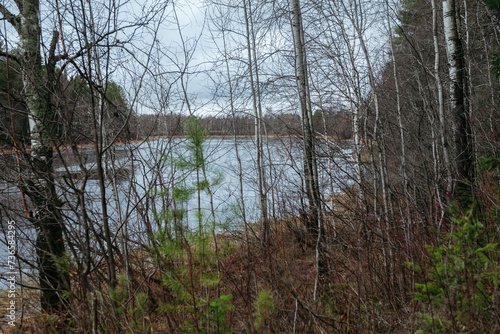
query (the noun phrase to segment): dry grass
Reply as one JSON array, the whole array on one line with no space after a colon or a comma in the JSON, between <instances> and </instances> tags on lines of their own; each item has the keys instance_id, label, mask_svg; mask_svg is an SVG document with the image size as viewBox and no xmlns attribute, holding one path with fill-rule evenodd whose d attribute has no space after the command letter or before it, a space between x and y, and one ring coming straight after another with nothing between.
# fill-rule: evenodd
<instances>
[{"instance_id":1,"label":"dry grass","mask_svg":"<svg viewBox=\"0 0 500 334\"><path fill-rule=\"evenodd\" d=\"M200 250L193 245L189 249L190 255L173 260L154 261L152 251L146 248L132 250L130 254L131 272L131 298L126 307L126 312L114 319L110 314L111 309L101 308L98 313L102 332L119 333L112 322L119 322L123 333L183 333L187 331L184 324L186 320L203 323L201 314L209 314L207 300L217 300L218 296L231 294L231 308L224 317L224 325L235 333L305 333L400 333L413 331L418 307L412 300L413 280L419 281L418 273L410 272L405 263L411 254L422 254L424 241L418 238L423 233L416 228L411 241L380 231L386 226L374 219L352 220L347 224L341 223L336 215L352 215L354 202L349 194L339 194L329 200L337 203L335 213L325 219L326 233L316 258L316 241L307 234L300 217L271 221L272 231L268 244L262 244L260 223L252 224L248 233L216 234L219 268L212 257L203 266L196 257ZM28 315L23 319L23 328L3 329L9 333L48 333L58 328L71 328L70 332L91 333L86 316L91 305L88 296L77 295L71 308L73 324L63 323L39 313ZM198 309L195 313L187 300L180 298L178 293L165 283L165 277L172 272L197 301ZM141 327L134 327L135 297L140 293L146 293L148 297ZM257 304L260 292L265 290L270 294L274 308L260 319ZM200 278L205 272L220 276L215 285L203 285ZM207 236L207 253L215 250L213 239ZM72 290L79 291L78 282L74 281ZM91 284L101 284L95 276ZM124 272L123 264L118 264L119 271ZM107 291L104 284L101 291ZM421 261L414 256L413 261Z\"/></svg>"}]
</instances>

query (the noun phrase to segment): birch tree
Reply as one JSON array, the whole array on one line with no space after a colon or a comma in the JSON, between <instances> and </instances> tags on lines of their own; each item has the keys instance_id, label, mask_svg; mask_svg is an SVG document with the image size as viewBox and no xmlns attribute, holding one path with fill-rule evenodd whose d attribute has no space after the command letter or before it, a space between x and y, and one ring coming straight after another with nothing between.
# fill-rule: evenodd
<instances>
[{"instance_id":1,"label":"birch tree","mask_svg":"<svg viewBox=\"0 0 500 334\"><path fill-rule=\"evenodd\" d=\"M321 200L319 188L318 173L315 150L315 141L312 124L312 114L309 85L304 33L302 22L302 17L300 4L299 0L290 0L289 3L291 11L291 25L295 58L295 74L302 124L303 138L304 170L305 188L309 203L308 231L316 235L320 233L321 205Z\"/></svg>"},{"instance_id":2,"label":"birch tree","mask_svg":"<svg viewBox=\"0 0 500 334\"><path fill-rule=\"evenodd\" d=\"M462 42L459 36L457 23L458 17L455 0L443 0L443 7L444 30L446 42L446 46L449 69L450 97L450 107L453 120L452 128L453 132L455 147L455 162L458 179L455 192L462 204L466 204L469 200L471 195L471 190L467 183L472 181L474 174L473 164L474 160L473 137L470 122L470 114L467 99L468 91L466 87L466 71L463 47Z\"/></svg>"},{"instance_id":3,"label":"birch tree","mask_svg":"<svg viewBox=\"0 0 500 334\"><path fill-rule=\"evenodd\" d=\"M31 172L22 179L20 186L31 202L30 219L37 232L36 250L38 262L39 280L41 292L41 305L43 310L49 312L56 312L65 308L65 303L62 299L62 294L70 289L68 277L56 263L62 260L65 250L63 239L63 220L55 187L53 163L53 152L52 147L56 141L55 134L55 123L52 99L53 90L56 82L56 63L62 58L55 54L59 36L58 30L53 32L46 64L42 64L41 42L40 4L38 0L30 0L26 1L16 0L15 4L19 13L15 14L0 3L0 11L3 17L15 30L19 39L20 52L18 57L9 56L21 65L24 98L29 117L29 124L31 143L31 152L28 163L32 168Z\"/></svg>"},{"instance_id":4,"label":"birch tree","mask_svg":"<svg viewBox=\"0 0 500 334\"><path fill-rule=\"evenodd\" d=\"M263 226L263 244L267 242L270 227L268 217L268 205L265 175L263 164L262 126L262 112L261 97L258 76L258 64L256 60L256 50L255 35L253 23L251 1L243 0L243 5L245 21L248 62L248 68L250 83L250 87L252 99L252 105L255 117L255 129L256 151L256 164L258 189L260 204L261 218Z\"/></svg>"}]
</instances>

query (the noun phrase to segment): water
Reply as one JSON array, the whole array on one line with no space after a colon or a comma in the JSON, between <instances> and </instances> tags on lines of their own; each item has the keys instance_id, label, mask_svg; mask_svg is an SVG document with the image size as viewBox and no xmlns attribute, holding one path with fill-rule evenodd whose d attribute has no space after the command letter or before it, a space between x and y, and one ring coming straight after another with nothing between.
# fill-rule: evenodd
<instances>
[{"instance_id":1,"label":"water","mask_svg":"<svg viewBox=\"0 0 500 334\"><path fill-rule=\"evenodd\" d=\"M211 187L213 204L217 222L224 222L229 210L244 201L247 221L256 221L259 217L259 201L258 197L255 147L252 138L240 138L236 139L241 166L243 198L240 189L240 168L233 139L212 138L206 142L204 155L206 160L207 178L211 180L220 176L223 179L221 183ZM270 139L265 149L263 162L266 181L269 213L277 217L285 215L297 215L302 194L302 157L301 142L295 139ZM132 160L141 162L134 165L134 183L141 186L141 195L148 191L141 185L150 185L149 189L171 191L176 183L183 182L188 186L196 184L196 172L179 171L170 161L187 156L186 143L185 139L175 139L171 141L159 140L142 144L132 151ZM352 150L346 142L343 149L336 147L336 153L329 171L326 157L319 160L322 192L327 196L331 190L329 179L333 180L333 191L337 192L350 183L350 176L354 173L348 159ZM198 194L194 194L186 204L189 226L196 228L198 205ZM210 194L203 190L200 194L201 211L205 217L211 216ZM124 190L128 189L129 179L120 183ZM238 217L233 217L238 224Z\"/></svg>"},{"instance_id":2,"label":"water","mask_svg":"<svg viewBox=\"0 0 500 334\"><path fill-rule=\"evenodd\" d=\"M107 179L105 185L109 222L113 237L119 240L126 233L128 238L138 243L147 243L148 232L168 224L168 220L154 218L175 206L182 206L186 211L184 222L186 228L193 230L198 228L198 210L202 213L203 221L212 226L215 217L216 230L220 232L229 229L240 229L243 223L242 203L244 203L246 220L250 222L258 220L260 211L257 187L256 156L255 147L252 138L237 138L236 143L241 164L241 172L236 154L235 141L231 138L209 138L205 144L204 155L206 161L207 179L212 180L219 178L221 182L211 185L212 199L208 191L194 192L185 203L172 202L172 193L180 183L192 188L196 183L196 170L180 170L173 161L188 157L185 138L158 139L141 143L115 146L105 157ZM100 187L95 172L95 157L93 148L81 148L82 167L89 171L87 179L82 178L82 170L68 151L63 152L63 160L56 161L57 186L68 228L68 243L78 244L85 231L81 218L83 210L75 195L75 189L83 190L85 195L85 208L93 235L104 234ZM301 142L296 139L270 139L265 147L264 167L266 180L269 214L277 218L297 215L304 199L302 181L302 157ZM320 156L318 164L320 170L321 190L325 197L352 183L354 171L351 159L352 145L348 142L334 145L321 145L318 150ZM33 247L35 236L30 224L24 219L19 191L16 187L2 180L0 184L0 199L3 203L1 222L6 227L7 213L16 220L18 235L18 251L26 260L26 264L36 263ZM0 246L0 273L6 273L7 245L4 239ZM3 163L11 166L13 157L3 156ZM15 183L15 170L10 170L9 179ZM98 246L99 240L93 239L93 244ZM212 217L212 204L215 212Z\"/></svg>"}]
</instances>

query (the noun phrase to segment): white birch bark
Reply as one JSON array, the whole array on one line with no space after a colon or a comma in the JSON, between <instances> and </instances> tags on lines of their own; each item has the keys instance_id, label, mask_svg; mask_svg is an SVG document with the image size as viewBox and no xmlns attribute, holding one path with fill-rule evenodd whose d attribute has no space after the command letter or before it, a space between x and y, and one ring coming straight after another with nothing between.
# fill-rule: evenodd
<instances>
[{"instance_id":1,"label":"white birch bark","mask_svg":"<svg viewBox=\"0 0 500 334\"><path fill-rule=\"evenodd\" d=\"M438 42L437 13L436 3L435 0L431 0L433 15L433 38L435 59L434 66L434 75L436 83L438 95L438 112L440 124L439 127L439 134L443 155L444 165L446 176L446 188L448 192L451 192L453 183L450 159L448 148L449 144L446 135L445 127L446 128L443 88L440 76L440 54Z\"/></svg>"},{"instance_id":2,"label":"white birch bark","mask_svg":"<svg viewBox=\"0 0 500 334\"><path fill-rule=\"evenodd\" d=\"M53 149L55 128L52 101L52 95L56 83L55 70L57 59L55 52L59 36L58 32L54 31L50 45L48 61L44 66L41 55L41 40L40 5L39 0L27 0L25 1L14 1L20 14L14 15L1 3L0 10L3 20L7 21L16 31L19 39L21 73L23 86L23 95L28 114L31 143L31 153L29 164L32 169L27 178L22 181L20 185L31 200L32 210L30 220L36 229L36 249L39 280L41 291L40 295L42 311L52 313L59 313L66 307L62 293L70 290L68 275L62 272L57 263L65 252L63 237L64 224L56 191L53 164Z\"/></svg>"},{"instance_id":3,"label":"white birch bark","mask_svg":"<svg viewBox=\"0 0 500 334\"><path fill-rule=\"evenodd\" d=\"M453 137L455 145L455 153L454 158L456 166L458 181L455 195L460 202L466 205L469 201L472 193L468 183L472 181L474 174L473 166L474 158L473 138L470 123L470 116L468 108L467 97L468 92L465 83L466 71L464 59L464 54L461 41L458 32L456 6L455 0L443 0L443 9L444 29L448 62L450 86L450 107L453 121L452 125Z\"/></svg>"}]
</instances>

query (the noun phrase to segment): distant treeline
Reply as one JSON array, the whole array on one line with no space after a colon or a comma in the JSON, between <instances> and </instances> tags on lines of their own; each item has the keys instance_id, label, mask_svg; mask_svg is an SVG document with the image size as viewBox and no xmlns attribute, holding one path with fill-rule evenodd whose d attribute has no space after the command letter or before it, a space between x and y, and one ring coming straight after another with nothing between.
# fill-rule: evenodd
<instances>
[{"instance_id":1,"label":"distant treeline","mask_svg":"<svg viewBox=\"0 0 500 334\"><path fill-rule=\"evenodd\" d=\"M171 135L175 136L184 135L184 125L189 116L179 114L161 115L156 115L147 114L143 115L136 115L131 123L131 133L138 138L144 138L148 136L160 136ZM231 117L233 116L206 116L202 117L203 123L211 136L253 136L255 133L254 117L246 115ZM315 130L318 135L324 135L326 130L326 134L340 139L350 139L352 136L352 122L350 114L345 111L335 111L331 110L325 111L323 117L322 112L318 109L313 118L313 125ZM262 117L265 126L265 130L268 135L277 136L301 135L301 121L299 115L295 114L275 114Z\"/></svg>"},{"instance_id":2,"label":"distant treeline","mask_svg":"<svg viewBox=\"0 0 500 334\"><path fill-rule=\"evenodd\" d=\"M175 113L165 114L138 114L130 108L125 93L121 86L113 82L108 83L105 101L100 102L92 98L91 91L88 84L81 78L71 78L61 75L60 79L59 92L53 104L54 115L51 121L55 140L64 142L85 143L93 142L94 138L90 136L94 122L93 116L92 108L100 108L102 120L105 124L106 136L110 140L124 141L142 139L151 136L184 136L184 125L189 115ZM15 142L29 144L29 121L27 112L22 100L18 95L19 79L15 74L10 73L9 86L3 66L0 75L0 141L1 145L11 146ZM206 128L211 136L253 136L255 132L255 118L244 113L234 117L225 115L214 116L208 115L201 117ZM313 126L317 135L326 135L341 139L350 139L352 135L352 123L351 114L345 110L331 108L327 111L316 110L313 117ZM275 136L301 135L301 121L298 114L284 113L274 113L262 117L266 135Z\"/></svg>"},{"instance_id":3,"label":"distant treeline","mask_svg":"<svg viewBox=\"0 0 500 334\"><path fill-rule=\"evenodd\" d=\"M96 124L104 123L106 142L134 140L155 136L184 135L184 124L189 115L177 113L139 114L131 107L124 89L118 83L110 81L103 87L80 76L71 77L59 70L51 102L51 118L49 122L52 134L51 139L55 141L82 143L90 143L96 139L92 136ZM22 80L18 66L14 63L10 62L8 71L6 65L6 59L0 62L0 145L12 146L14 142L29 144L29 121L22 90ZM200 115L210 136L253 136L255 132L255 117L243 111L233 115ZM352 114L339 106L315 110L313 117L313 127L317 135L326 135L342 139L350 139L352 135ZM297 113L269 112L262 118L267 135L276 136L300 135L302 131L300 117L297 109Z\"/></svg>"}]
</instances>

